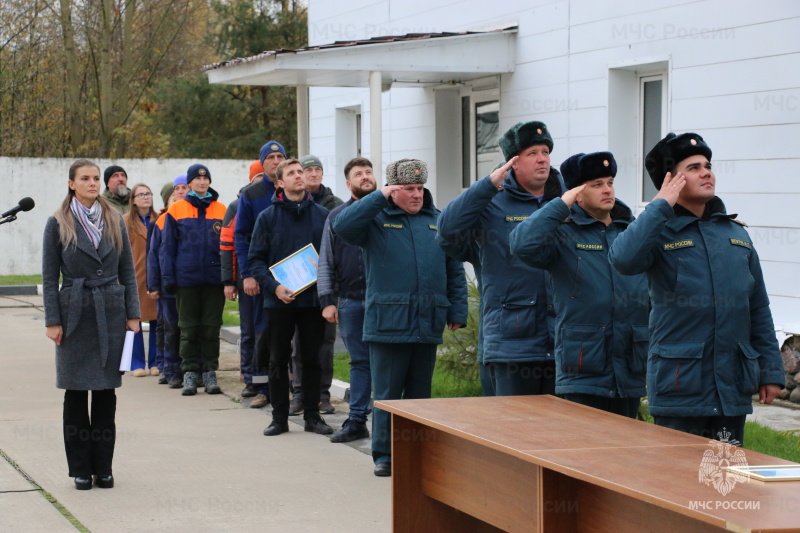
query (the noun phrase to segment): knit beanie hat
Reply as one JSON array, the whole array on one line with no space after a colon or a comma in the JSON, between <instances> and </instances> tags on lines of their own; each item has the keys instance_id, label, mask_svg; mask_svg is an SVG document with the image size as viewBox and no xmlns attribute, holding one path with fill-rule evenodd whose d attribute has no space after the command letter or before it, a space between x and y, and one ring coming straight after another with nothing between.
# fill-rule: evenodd
<instances>
[{"instance_id":1,"label":"knit beanie hat","mask_svg":"<svg viewBox=\"0 0 800 533\"><path fill-rule=\"evenodd\" d=\"M172 194L174 190L174 185L171 183L166 183L162 188L160 192L165 208L168 203L169 199Z\"/></svg>"},{"instance_id":2,"label":"knit beanie hat","mask_svg":"<svg viewBox=\"0 0 800 533\"><path fill-rule=\"evenodd\" d=\"M210 172L207 167L201 164L192 164L187 171L186 180L187 184L191 182L194 179L201 176L207 176L211 182L211 176Z\"/></svg>"},{"instance_id":3,"label":"knit beanie hat","mask_svg":"<svg viewBox=\"0 0 800 533\"><path fill-rule=\"evenodd\" d=\"M111 165L105 169L104 174L104 181L106 188L108 185L108 183L112 175L118 172L122 172L128 178L126 171L120 166L116 165Z\"/></svg>"},{"instance_id":4,"label":"knit beanie hat","mask_svg":"<svg viewBox=\"0 0 800 533\"><path fill-rule=\"evenodd\" d=\"M178 185L187 185L187 175L185 174L181 174L174 179L173 183L173 187L174 187Z\"/></svg>"},{"instance_id":5,"label":"knit beanie hat","mask_svg":"<svg viewBox=\"0 0 800 533\"><path fill-rule=\"evenodd\" d=\"M533 121L526 123L518 123L507 131L499 140L499 144L507 161L517 155L523 150L534 145L546 145L552 153L553 147L553 140L545 124L538 121Z\"/></svg>"},{"instance_id":6,"label":"knit beanie hat","mask_svg":"<svg viewBox=\"0 0 800 533\"><path fill-rule=\"evenodd\" d=\"M617 164L613 156L610 152L596 152L588 154L581 153L573 155L563 162L560 168L566 186L569 190L586 182L600 178L615 177L617 172Z\"/></svg>"},{"instance_id":7,"label":"knit beanie hat","mask_svg":"<svg viewBox=\"0 0 800 533\"><path fill-rule=\"evenodd\" d=\"M264 169L260 161L255 161L250 164L249 171L249 181L252 182L253 178L257 175L264 172Z\"/></svg>"},{"instance_id":8,"label":"knit beanie hat","mask_svg":"<svg viewBox=\"0 0 800 533\"><path fill-rule=\"evenodd\" d=\"M270 153L278 152L282 154L286 158L288 157L284 148L281 144L276 141L268 141L260 150L259 157L259 161L263 167L263 165L265 160Z\"/></svg>"},{"instance_id":9,"label":"knit beanie hat","mask_svg":"<svg viewBox=\"0 0 800 533\"><path fill-rule=\"evenodd\" d=\"M427 166L425 162L417 159L401 159L388 164L386 170L387 185L424 184L425 184L428 176Z\"/></svg>"},{"instance_id":10,"label":"knit beanie hat","mask_svg":"<svg viewBox=\"0 0 800 533\"><path fill-rule=\"evenodd\" d=\"M703 155L710 161L713 153L701 136L695 133L686 133L679 135L671 132L654 146L652 150L646 155L644 164L656 189L660 189L667 173L683 160L694 155Z\"/></svg>"}]
</instances>

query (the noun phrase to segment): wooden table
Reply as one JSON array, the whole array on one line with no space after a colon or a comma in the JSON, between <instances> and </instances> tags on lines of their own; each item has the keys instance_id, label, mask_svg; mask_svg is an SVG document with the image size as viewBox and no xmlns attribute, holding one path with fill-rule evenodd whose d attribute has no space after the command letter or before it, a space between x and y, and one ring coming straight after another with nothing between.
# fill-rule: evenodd
<instances>
[{"instance_id":1,"label":"wooden table","mask_svg":"<svg viewBox=\"0 0 800 533\"><path fill-rule=\"evenodd\" d=\"M684 533L730 531L779 532L800 531L800 482L740 482L726 495L700 482L699 470L704 452L712 449L707 439L617 416L549 396L500 397L381 401L375 406L392 413L393 523L394 532L604 532L627 533L655 532ZM793 464L792 462L745 450L748 465Z\"/></svg>"}]
</instances>

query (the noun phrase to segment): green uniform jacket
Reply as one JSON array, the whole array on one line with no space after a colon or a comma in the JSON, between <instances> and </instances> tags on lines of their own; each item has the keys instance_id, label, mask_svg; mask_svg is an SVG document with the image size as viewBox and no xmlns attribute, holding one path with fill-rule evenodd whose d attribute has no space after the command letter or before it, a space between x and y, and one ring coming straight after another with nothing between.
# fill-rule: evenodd
<instances>
[{"instance_id":1,"label":"green uniform jacket","mask_svg":"<svg viewBox=\"0 0 800 533\"><path fill-rule=\"evenodd\" d=\"M334 223L334 230L342 239L363 248L366 271L366 304L363 341L390 343L441 343L443 331L447 323L467 323L467 296L465 275L462 263L447 256L436 241L438 213L434 206L429 191L425 190L422 210L413 216L394 205L378 189L340 212Z\"/></svg>"},{"instance_id":2,"label":"green uniform jacket","mask_svg":"<svg viewBox=\"0 0 800 533\"><path fill-rule=\"evenodd\" d=\"M645 210L611 246L609 258L613 266L625 275L647 273L652 309L650 320L650 341L647 383L650 413L662 416L739 416L752 413L751 397L762 384L784 384L784 372L758 256L743 225L726 212L722 201L716 197L708 202L704 216L699 219L681 206L671 207L663 198L651 202Z\"/></svg>"}]
</instances>

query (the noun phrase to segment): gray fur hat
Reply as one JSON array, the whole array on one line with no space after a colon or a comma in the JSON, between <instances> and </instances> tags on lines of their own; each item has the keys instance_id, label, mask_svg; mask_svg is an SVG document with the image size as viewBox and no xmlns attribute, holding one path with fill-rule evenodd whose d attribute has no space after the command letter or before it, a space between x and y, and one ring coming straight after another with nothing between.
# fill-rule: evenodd
<instances>
[{"instance_id":1,"label":"gray fur hat","mask_svg":"<svg viewBox=\"0 0 800 533\"><path fill-rule=\"evenodd\" d=\"M428 174L426 162L416 159L401 159L387 165L386 172L387 185L424 184L427 182Z\"/></svg>"}]
</instances>

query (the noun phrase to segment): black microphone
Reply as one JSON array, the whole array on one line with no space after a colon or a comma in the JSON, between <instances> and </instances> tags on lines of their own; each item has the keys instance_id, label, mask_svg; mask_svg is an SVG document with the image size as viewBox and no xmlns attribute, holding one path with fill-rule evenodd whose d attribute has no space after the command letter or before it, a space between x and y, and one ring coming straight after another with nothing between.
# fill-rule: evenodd
<instances>
[{"instance_id":1,"label":"black microphone","mask_svg":"<svg viewBox=\"0 0 800 533\"><path fill-rule=\"evenodd\" d=\"M29 197L25 197L18 202L18 205L0 215L0 218L4 218L12 216L16 214L21 211L27 212L31 210L35 205L34 200Z\"/></svg>"}]
</instances>

